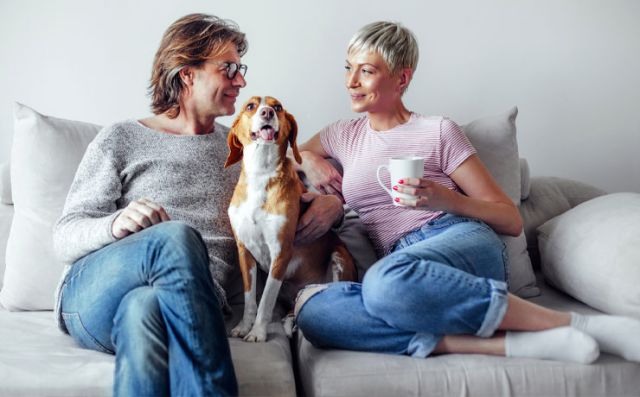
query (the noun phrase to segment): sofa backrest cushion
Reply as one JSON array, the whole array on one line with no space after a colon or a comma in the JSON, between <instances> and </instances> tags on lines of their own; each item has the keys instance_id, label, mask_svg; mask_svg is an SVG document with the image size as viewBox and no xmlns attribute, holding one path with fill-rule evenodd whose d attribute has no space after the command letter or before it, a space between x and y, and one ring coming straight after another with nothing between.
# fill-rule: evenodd
<instances>
[{"instance_id":1,"label":"sofa backrest cushion","mask_svg":"<svg viewBox=\"0 0 640 397\"><path fill-rule=\"evenodd\" d=\"M520 203L521 195L521 177L517 139L516 119L518 112L518 107L513 107L505 113L497 115L478 119L461 126L464 132L477 151L479 157L503 190L516 205Z\"/></svg>"},{"instance_id":2,"label":"sofa backrest cushion","mask_svg":"<svg viewBox=\"0 0 640 397\"><path fill-rule=\"evenodd\" d=\"M14 135L11 156L11 184L14 207L14 214L7 244L6 263L3 286L0 292L0 304L10 310L45 310L53 308L55 288L62 273L63 265L56 260L52 245L52 233L53 225L61 214L67 195L78 165L89 143L95 136L101 127L93 124L56 118L42 115L27 106L16 104L14 111Z\"/></svg>"},{"instance_id":3,"label":"sofa backrest cushion","mask_svg":"<svg viewBox=\"0 0 640 397\"><path fill-rule=\"evenodd\" d=\"M515 204L519 204L523 193L521 173L521 166L519 157L516 132L516 119L518 112L517 107L513 107L505 113L495 116L487 117L475 120L461 127L477 151L479 157L492 175L498 184ZM518 237L500 236L505 244L508 258L508 282L510 291L522 297L531 297L539 295L540 291L536 285L536 281L527 249L524 231Z\"/></svg>"},{"instance_id":4,"label":"sofa backrest cushion","mask_svg":"<svg viewBox=\"0 0 640 397\"><path fill-rule=\"evenodd\" d=\"M584 202L607 193L606 191L579 181L557 177L531 177L529 192L527 199L523 200L519 208L524 222L524 227L529 253L534 269L539 268L540 261L536 228L552 218L563 213Z\"/></svg>"}]
</instances>

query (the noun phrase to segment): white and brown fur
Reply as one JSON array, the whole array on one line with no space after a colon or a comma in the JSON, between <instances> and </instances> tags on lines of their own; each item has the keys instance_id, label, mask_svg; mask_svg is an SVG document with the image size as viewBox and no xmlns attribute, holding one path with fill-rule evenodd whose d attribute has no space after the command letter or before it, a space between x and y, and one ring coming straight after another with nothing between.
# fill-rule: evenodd
<instances>
[{"instance_id":1,"label":"white and brown fur","mask_svg":"<svg viewBox=\"0 0 640 397\"><path fill-rule=\"evenodd\" d=\"M242 274L245 302L243 319L231 332L232 337L242 337L247 341L265 341L267 336L267 326L270 322L279 293L292 303L297 292L307 284L343 280L355 280L357 276L353 260L343 242L331 231L312 243L301 245L293 245L296 229L301 212L300 197L304 190L292 162L286 155L289 144L297 163L302 161L296 144L297 124L293 116L285 111L278 99L268 97L253 97L247 101L234 121L228 136L229 152L225 167L242 160L242 170L229 207L228 212L238 249L240 269ZM258 307L256 301L257 264L269 275Z\"/></svg>"}]
</instances>

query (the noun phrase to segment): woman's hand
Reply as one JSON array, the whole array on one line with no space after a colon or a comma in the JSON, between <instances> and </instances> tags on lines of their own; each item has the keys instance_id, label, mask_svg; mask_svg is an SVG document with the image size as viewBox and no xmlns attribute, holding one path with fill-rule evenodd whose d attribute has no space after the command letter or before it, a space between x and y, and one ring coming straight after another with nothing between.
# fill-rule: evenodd
<instances>
[{"instance_id":1,"label":"woman's hand","mask_svg":"<svg viewBox=\"0 0 640 397\"><path fill-rule=\"evenodd\" d=\"M453 212L458 194L455 191L451 190L440 184L426 179L412 178L406 178L392 188L398 192L414 196L414 197L405 199L401 198L396 198L396 202L405 206L423 208L435 211Z\"/></svg>"},{"instance_id":2,"label":"woman's hand","mask_svg":"<svg viewBox=\"0 0 640 397\"><path fill-rule=\"evenodd\" d=\"M335 195L320 195L316 193L308 192L301 195L301 202L311 202L310 206L300 219L296 230L295 243L300 244L305 244L314 241L329 231L333 224L343 216L343 208L342 203Z\"/></svg>"},{"instance_id":3,"label":"woman's hand","mask_svg":"<svg viewBox=\"0 0 640 397\"><path fill-rule=\"evenodd\" d=\"M332 164L324 158L319 155L309 151L301 152L302 161L301 168L309 182L319 193L326 194L332 194L344 201L341 193L342 177L340 174Z\"/></svg>"},{"instance_id":4,"label":"woman's hand","mask_svg":"<svg viewBox=\"0 0 640 397\"><path fill-rule=\"evenodd\" d=\"M481 162L478 156L473 154L449 175L462 192L456 192L429 180L413 178L406 178L403 184L398 184L397 191L403 193L415 195L415 198L400 200L399 203L407 206L437 210L478 219L484 221L498 233L514 236L520 235L523 227L522 219L517 207L501 189Z\"/></svg>"},{"instance_id":5,"label":"woman's hand","mask_svg":"<svg viewBox=\"0 0 640 397\"><path fill-rule=\"evenodd\" d=\"M159 205L145 198L133 201L117 216L112 225L112 234L115 238L120 239L128 235L142 230L150 226L166 221L170 220L165 210Z\"/></svg>"}]
</instances>

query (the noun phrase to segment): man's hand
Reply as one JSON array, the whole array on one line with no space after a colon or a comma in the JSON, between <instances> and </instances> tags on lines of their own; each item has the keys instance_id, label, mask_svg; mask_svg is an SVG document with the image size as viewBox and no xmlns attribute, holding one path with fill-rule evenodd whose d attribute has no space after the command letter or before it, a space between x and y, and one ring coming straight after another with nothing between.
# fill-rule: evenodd
<instances>
[{"instance_id":1,"label":"man's hand","mask_svg":"<svg viewBox=\"0 0 640 397\"><path fill-rule=\"evenodd\" d=\"M310 184L319 192L323 194L332 194L338 196L342 201L343 199L341 191L342 176L330 162L318 155L312 152L305 151L301 153L303 160L301 168Z\"/></svg>"},{"instance_id":2,"label":"man's hand","mask_svg":"<svg viewBox=\"0 0 640 397\"><path fill-rule=\"evenodd\" d=\"M332 225L343 216L343 208L341 200L337 197L333 195L320 195L316 193L308 192L301 196L301 202L311 202L309 207L299 221L296 233L295 244L304 244L309 243L317 239L329 231Z\"/></svg>"},{"instance_id":3,"label":"man's hand","mask_svg":"<svg viewBox=\"0 0 640 397\"><path fill-rule=\"evenodd\" d=\"M120 239L128 235L142 230L150 226L166 221L170 220L165 210L159 205L145 198L130 202L128 206L117 216L112 225L112 235L118 239Z\"/></svg>"}]
</instances>

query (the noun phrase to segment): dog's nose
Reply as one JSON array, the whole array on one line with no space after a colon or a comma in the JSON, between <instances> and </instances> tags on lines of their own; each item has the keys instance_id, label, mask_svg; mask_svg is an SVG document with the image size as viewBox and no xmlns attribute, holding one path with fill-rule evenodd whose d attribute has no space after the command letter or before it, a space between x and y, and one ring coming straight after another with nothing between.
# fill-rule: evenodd
<instances>
[{"instance_id":1,"label":"dog's nose","mask_svg":"<svg viewBox=\"0 0 640 397\"><path fill-rule=\"evenodd\" d=\"M272 108L268 107L263 107L260 112L260 115L263 120L267 121L271 120L274 116L274 111Z\"/></svg>"}]
</instances>

